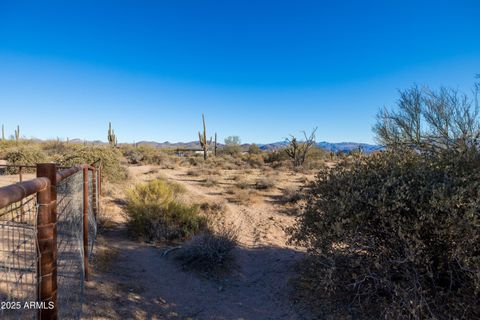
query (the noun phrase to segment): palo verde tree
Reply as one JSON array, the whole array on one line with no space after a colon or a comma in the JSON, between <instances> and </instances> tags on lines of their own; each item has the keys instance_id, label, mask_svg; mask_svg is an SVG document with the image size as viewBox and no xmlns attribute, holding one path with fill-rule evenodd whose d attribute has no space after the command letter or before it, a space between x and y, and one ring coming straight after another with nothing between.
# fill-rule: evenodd
<instances>
[{"instance_id":1,"label":"palo verde tree","mask_svg":"<svg viewBox=\"0 0 480 320\"><path fill-rule=\"evenodd\" d=\"M203 133L199 132L201 131L198 132L199 140L200 145L204 153L204 160L207 160L208 154L208 148L212 141L212 138L209 139L211 140L207 140L207 132L205 119L204 114L202 114L203 126Z\"/></svg>"},{"instance_id":2,"label":"palo verde tree","mask_svg":"<svg viewBox=\"0 0 480 320\"><path fill-rule=\"evenodd\" d=\"M241 142L240 137L236 136L229 136L223 140L225 144L224 149L226 153L232 155L232 156L237 155L241 152Z\"/></svg>"},{"instance_id":3,"label":"palo verde tree","mask_svg":"<svg viewBox=\"0 0 480 320\"><path fill-rule=\"evenodd\" d=\"M477 145L480 131L478 119L479 113L478 94L480 85L476 84L473 98L454 89L448 88L441 88L435 91L428 88L419 89L416 85L406 90L400 91L396 109L383 108L377 115L377 122L373 129L377 137L378 142L390 149L408 148L420 151L437 153L444 150L463 152Z\"/></svg>"},{"instance_id":4,"label":"palo verde tree","mask_svg":"<svg viewBox=\"0 0 480 320\"><path fill-rule=\"evenodd\" d=\"M306 131L302 131L304 136L305 141L299 141L295 136L291 135L286 140L288 146L284 149L287 155L291 158L294 165L296 167L302 166L304 163L309 150L314 146L315 142L315 136L317 128L316 126L308 137Z\"/></svg>"}]
</instances>

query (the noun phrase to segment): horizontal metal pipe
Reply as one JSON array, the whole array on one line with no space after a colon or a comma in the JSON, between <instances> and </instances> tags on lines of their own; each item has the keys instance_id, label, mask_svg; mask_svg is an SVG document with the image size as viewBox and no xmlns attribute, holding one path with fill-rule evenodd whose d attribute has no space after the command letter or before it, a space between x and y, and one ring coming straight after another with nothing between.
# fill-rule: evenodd
<instances>
[{"instance_id":1,"label":"horizontal metal pipe","mask_svg":"<svg viewBox=\"0 0 480 320\"><path fill-rule=\"evenodd\" d=\"M36 168L36 165L22 165L6 164L0 164L0 167L5 167L7 168L12 167L17 168L21 167L26 168Z\"/></svg>"},{"instance_id":2,"label":"horizontal metal pipe","mask_svg":"<svg viewBox=\"0 0 480 320\"><path fill-rule=\"evenodd\" d=\"M100 158L98 159L91 164L90 165L90 166L94 166L98 163L102 161L101 160Z\"/></svg>"},{"instance_id":3,"label":"horizontal metal pipe","mask_svg":"<svg viewBox=\"0 0 480 320\"><path fill-rule=\"evenodd\" d=\"M57 183L63 180L81 170L82 170L82 166L76 166L74 167L73 167L59 171L56 175Z\"/></svg>"},{"instance_id":4,"label":"horizontal metal pipe","mask_svg":"<svg viewBox=\"0 0 480 320\"><path fill-rule=\"evenodd\" d=\"M37 178L35 179L26 181L7 186L0 188L0 209L5 207L11 204L19 201L37 192L41 191L48 186L50 181L46 178Z\"/></svg>"}]
</instances>

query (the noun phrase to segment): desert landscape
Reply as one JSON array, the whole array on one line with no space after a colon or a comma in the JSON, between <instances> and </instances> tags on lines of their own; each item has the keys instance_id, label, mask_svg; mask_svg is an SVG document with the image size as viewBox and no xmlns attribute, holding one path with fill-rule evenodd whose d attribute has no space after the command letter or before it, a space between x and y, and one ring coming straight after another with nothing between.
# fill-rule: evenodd
<instances>
[{"instance_id":1,"label":"desert landscape","mask_svg":"<svg viewBox=\"0 0 480 320\"><path fill-rule=\"evenodd\" d=\"M224 1L87 1L2 1L0 10L0 319L189 320L425 320L480 320L480 48L479 2L471 1Z\"/></svg>"}]
</instances>

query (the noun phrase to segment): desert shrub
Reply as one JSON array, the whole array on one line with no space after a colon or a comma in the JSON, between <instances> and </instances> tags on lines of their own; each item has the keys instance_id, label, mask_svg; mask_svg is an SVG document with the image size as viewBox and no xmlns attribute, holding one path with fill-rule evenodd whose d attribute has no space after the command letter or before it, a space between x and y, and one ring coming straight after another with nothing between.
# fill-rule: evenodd
<instances>
[{"instance_id":1,"label":"desert shrub","mask_svg":"<svg viewBox=\"0 0 480 320\"><path fill-rule=\"evenodd\" d=\"M218 185L219 181L214 176L208 175L203 182L204 186L208 187L212 187Z\"/></svg>"},{"instance_id":2,"label":"desert shrub","mask_svg":"<svg viewBox=\"0 0 480 320\"><path fill-rule=\"evenodd\" d=\"M262 152L262 150L255 144L251 144L248 149L248 153L251 154L261 154Z\"/></svg>"},{"instance_id":3,"label":"desert shrub","mask_svg":"<svg viewBox=\"0 0 480 320\"><path fill-rule=\"evenodd\" d=\"M181 263L184 268L209 275L219 275L228 272L231 268L234 262L233 250L237 244L238 230L231 227L225 227L215 232L208 230L197 235L185 243L175 256L176 260Z\"/></svg>"},{"instance_id":4,"label":"desert shrub","mask_svg":"<svg viewBox=\"0 0 480 320\"><path fill-rule=\"evenodd\" d=\"M198 206L186 204L179 199L179 195L185 192L183 186L157 179L143 184L138 184L127 192L125 210L128 216L128 223L131 234L146 241L169 240L179 240L187 238L202 230L206 227L206 219L198 214Z\"/></svg>"},{"instance_id":5,"label":"desert shrub","mask_svg":"<svg viewBox=\"0 0 480 320\"><path fill-rule=\"evenodd\" d=\"M144 155L140 150L136 149L130 149L123 151L123 153L124 156L127 160L129 164L138 164L142 163L144 159Z\"/></svg>"},{"instance_id":6,"label":"desert shrub","mask_svg":"<svg viewBox=\"0 0 480 320\"><path fill-rule=\"evenodd\" d=\"M302 191L298 188L294 187L287 187L282 190L282 198L283 202L288 203L296 203L302 199L304 195Z\"/></svg>"},{"instance_id":7,"label":"desert shrub","mask_svg":"<svg viewBox=\"0 0 480 320\"><path fill-rule=\"evenodd\" d=\"M222 152L230 155L233 156L240 154L241 150L241 141L239 137L237 136L230 136L224 139L225 144L223 148L222 147Z\"/></svg>"},{"instance_id":8,"label":"desert shrub","mask_svg":"<svg viewBox=\"0 0 480 320\"><path fill-rule=\"evenodd\" d=\"M200 205L200 209L203 211L206 216L212 217L216 217L224 213L227 209L226 204L223 202L205 202Z\"/></svg>"},{"instance_id":9,"label":"desert shrub","mask_svg":"<svg viewBox=\"0 0 480 320\"><path fill-rule=\"evenodd\" d=\"M15 165L35 165L39 163L45 162L49 160L46 154L39 148L35 146L29 146L21 145L23 146L8 148L10 149L5 150L3 157L7 162L8 164ZM8 171L10 174L14 174L18 173L18 168L9 168ZM35 172L35 169L31 168L25 168L22 172Z\"/></svg>"},{"instance_id":10,"label":"desert shrub","mask_svg":"<svg viewBox=\"0 0 480 320\"><path fill-rule=\"evenodd\" d=\"M84 164L91 164L100 158L103 168L103 173L109 181L116 182L123 180L127 177L126 169L121 164L122 155L117 148L106 146L82 146L79 145L72 147L72 149L58 158L58 163L64 166L70 166Z\"/></svg>"},{"instance_id":11,"label":"desert shrub","mask_svg":"<svg viewBox=\"0 0 480 320\"><path fill-rule=\"evenodd\" d=\"M276 181L271 177L264 177L266 178L261 178L256 181L254 187L258 190L267 190L272 189L275 185Z\"/></svg>"},{"instance_id":12,"label":"desert shrub","mask_svg":"<svg viewBox=\"0 0 480 320\"><path fill-rule=\"evenodd\" d=\"M476 149L467 154L450 156L433 157L409 151L386 152L355 158L350 165L343 161L333 168L321 170L309 193L305 208L301 213L297 227L292 232L293 240L306 246L312 255L301 278L312 298L328 312L337 311L351 316L360 315L367 318L408 319L471 319L480 317L480 229L479 223L480 201L480 175L476 169L480 164L480 157Z\"/></svg>"},{"instance_id":13,"label":"desert shrub","mask_svg":"<svg viewBox=\"0 0 480 320\"><path fill-rule=\"evenodd\" d=\"M71 145L68 143L63 141L57 140L50 140L44 142L40 144L41 149L50 157L53 157L64 154L71 150Z\"/></svg>"},{"instance_id":14,"label":"desert shrub","mask_svg":"<svg viewBox=\"0 0 480 320\"><path fill-rule=\"evenodd\" d=\"M264 160L262 155L260 154L248 154L244 159L244 160L250 167L255 168L261 168L264 164Z\"/></svg>"},{"instance_id":15,"label":"desert shrub","mask_svg":"<svg viewBox=\"0 0 480 320\"><path fill-rule=\"evenodd\" d=\"M256 193L250 189L245 188L231 187L226 189L227 199L230 202L240 204L249 204L253 202L254 202Z\"/></svg>"}]
</instances>

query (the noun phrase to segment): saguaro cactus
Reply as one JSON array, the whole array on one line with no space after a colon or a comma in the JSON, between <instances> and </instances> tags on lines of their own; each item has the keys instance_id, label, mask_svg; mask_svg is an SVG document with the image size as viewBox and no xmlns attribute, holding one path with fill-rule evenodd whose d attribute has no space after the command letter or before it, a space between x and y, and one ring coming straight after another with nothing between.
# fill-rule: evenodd
<instances>
[{"instance_id":1,"label":"saguaro cactus","mask_svg":"<svg viewBox=\"0 0 480 320\"><path fill-rule=\"evenodd\" d=\"M112 146L117 146L117 138L113 129L112 128L111 122L109 122L108 136L107 136L109 144Z\"/></svg>"},{"instance_id":2,"label":"saguaro cactus","mask_svg":"<svg viewBox=\"0 0 480 320\"><path fill-rule=\"evenodd\" d=\"M17 143L19 142L20 138L20 129L19 125L17 125L17 129L15 131L15 139Z\"/></svg>"},{"instance_id":3,"label":"saguaro cactus","mask_svg":"<svg viewBox=\"0 0 480 320\"><path fill-rule=\"evenodd\" d=\"M5 139L4 126L2 123L2 141L5 141Z\"/></svg>"},{"instance_id":4,"label":"saguaro cactus","mask_svg":"<svg viewBox=\"0 0 480 320\"><path fill-rule=\"evenodd\" d=\"M217 154L217 133L215 132L214 148L214 155L216 158Z\"/></svg>"},{"instance_id":5,"label":"saguaro cactus","mask_svg":"<svg viewBox=\"0 0 480 320\"><path fill-rule=\"evenodd\" d=\"M211 143L212 142L212 138L211 137L209 141L207 141L207 136L205 119L204 114L202 114L203 126L203 134L199 131L198 133L199 137L199 141L204 153L204 160L208 159L207 158L208 147Z\"/></svg>"}]
</instances>

